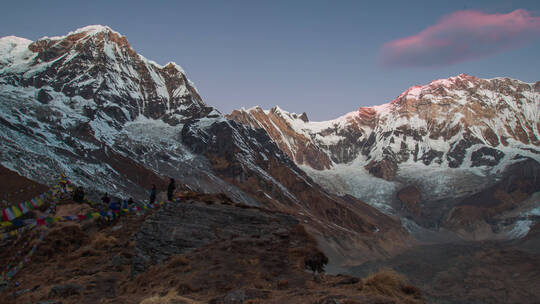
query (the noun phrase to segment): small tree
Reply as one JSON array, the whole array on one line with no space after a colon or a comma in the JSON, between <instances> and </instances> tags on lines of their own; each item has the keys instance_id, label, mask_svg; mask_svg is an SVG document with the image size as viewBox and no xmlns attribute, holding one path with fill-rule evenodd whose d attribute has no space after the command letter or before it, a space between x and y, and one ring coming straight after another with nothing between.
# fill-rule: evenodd
<instances>
[{"instance_id":1,"label":"small tree","mask_svg":"<svg viewBox=\"0 0 540 304\"><path fill-rule=\"evenodd\" d=\"M324 273L325 271L325 266L328 262L328 258L321 252L317 250L317 251L313 252L306 256L304 260L304 264L305 268L313 272L315 277L318 273Z\"/></svg>"}]
</instances>

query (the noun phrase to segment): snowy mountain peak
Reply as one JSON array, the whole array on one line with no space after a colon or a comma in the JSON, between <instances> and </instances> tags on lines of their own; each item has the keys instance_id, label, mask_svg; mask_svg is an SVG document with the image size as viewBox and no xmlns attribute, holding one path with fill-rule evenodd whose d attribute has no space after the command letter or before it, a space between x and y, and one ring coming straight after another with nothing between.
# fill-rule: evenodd
<instances>
[{"instance_id":1,"label":"snowy mountain peak","mask_svg":"<svg viewBox=\"0 0 540 304\"><path fill-rule=\"evenodd\" d=\"M433 104L458 104L462 106L473 107L480 101L491 103L500 103L501 99L496 96L509 97L504 102L513 106L519 106L524 100L528 100L530 96L522 95L522 93L528 94L538 92L539 85L508 78L503 78L483 79L465 74L460 75L446 79L433 80L429 84L423 85L415 85L406 90L390 103L403 109L412 110L416 109L418 105Z\"/></svg>"},{"instance_id":2,"label":"snowy mountain peak","mask_svg":"<svg viewBox=\"0 0 540 304\"><path fill-rule=\"evenodd\" d=\"M290 113L282 109L277 105L276 105L269 110L275 113L280 113L285 115L289 115Z\"/></svg>"},{"instance_id":3,"label":"snowy mountain peak","mask_svg":"<svg viewBox=\"0 0 540 304\"><path fill-rule=\"evenodd\" d=\"M84 32L86 32L88 34L94 34L100 32L112 32L114 33L122 36L121 34L113 30L108 26L98 25L89 25L78 29L74 31L69 33L68 35L73 34Z\"/></svg>"},{"instance_id":4,"label":"snowy mountain peak","mask_svg":"<svg viewBox=\"0 0 540 304\"><path fill-rule=\"evenodd\" d=\"M78 48L103 47L109 45L110 49L118 48L126 50L132 54L136 53L129 44L126 37L106 26L98 25L91 25L72 31L67 34L62 36L48 37L46 36L39 39L30 46L30 49L35 52L38 52L45 48L53 47L58 48L74 48L78 46Z\"/></svg>"},{"instance_id":5,"label":"snowy mountain peak","mask_svg":"<svg viewBox=\"0 0 540 304\"><path fill-rule=\"evenodd\" d=\"M39 39L40 40L44 39L45 41L46 39L53 40L61 40L66 38L70 36L84 34L85 37L91 36L102 33L108 34L111 33L116 35L120 37L124 37L123 35L109 27L110 26L96 25L89 25L69 32L68 34L59 36L50 37L46 36Z\"/></svg>"},{"instance_id":6,"label":"snowy mountain peak","mask_svg":"<svg viewBox=\"0 0 540 304\"><path fill-rule=\"evenodd\" d=\"M3 37L0 37L0 49L6 48L8 47L12 47L28 45L33 42L32 41L27 39L15 36L7 36Z\"/></svg>"},{"instance_id":7,"label":"snowy mountain peak","mask_svg":"<svg viewBox=\"0 0 540 304\"><path fill-rule=\"evenodd\" d=\"M0 39L0 84L33 88L39 91L40 98L44 101L54 99L55 91L72 100L76 97L86 100L92 100L90 105L85 105L113 122L118 126L133 120L140 115L155 119L162 119L171 124L177 124L187 119L204 116L212 111L205 105L194 86L187 78L183 69L173 61L163 66L140 55L133 50L124 36L106 26L92 25L71 32L66 35L49 38L45 37L33 42L22 38L8 37Z\"/></svg>"},{"instance_id":8,"label":"snowy mountain peak","mask_svg":"<svg viewBox=\"0 0 540 304\"><path fill-rule=\"evenodd\" d=\"M4 66L13 62L17 60L21 60L25 57L29 56L28 46L33 42L27 39L14 36L0 37L0 69Z\"/></svg>"},{"instance_id":9,"label":"snowy mountain peak","mask_svg":"<svg viewBox=\"0 0 540 304\"><path fill-rule=\"evenodd\" d=\"M185 74L185 72L183 68L175 62L171 61L169 62L163 66L164 68L173 69L183 74Z\"/></svg>"}]
</instances>

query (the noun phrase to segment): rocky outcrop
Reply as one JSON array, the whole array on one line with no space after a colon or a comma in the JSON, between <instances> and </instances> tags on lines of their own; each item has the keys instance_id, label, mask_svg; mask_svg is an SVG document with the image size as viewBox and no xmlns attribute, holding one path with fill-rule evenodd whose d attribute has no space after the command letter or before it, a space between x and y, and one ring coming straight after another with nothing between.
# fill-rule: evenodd
<instances>
[{"instance_id":1,"label":"rocky outcrop","mask_svg":"<svg viewBox=\"0 0 540 304\"><path fill-rule=\"evenodd\" d=\"M298 222L294 217L253 208L241 208L230 205L224 205L217 202L206 204L187 202L168 206L160 210L146 220L140 230L135 237L135 242L132 271L133 275L143 272L150 266L160 263L171 256L190 252L196 249L201 248L217 241L239 238L253 238L268 242L279 240L281 235L289 235Z\"/></svg>"}]
</instances>

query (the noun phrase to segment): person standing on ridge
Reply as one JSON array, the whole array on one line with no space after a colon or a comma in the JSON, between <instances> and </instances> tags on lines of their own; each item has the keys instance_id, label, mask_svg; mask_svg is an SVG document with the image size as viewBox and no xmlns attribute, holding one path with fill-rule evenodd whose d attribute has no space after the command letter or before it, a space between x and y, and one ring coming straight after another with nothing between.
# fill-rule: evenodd
<instances>
[{"instance_id":1,"label":"person standing on ridge","mask_svg":"<svg viewBox=\"0 0 540 304\"><path fill-rule=\"evenodd\" d=\"M106 210L106 209L109 205L111 201L109 196L108 193L105 193L101 199L101 200L103 204L99 206L98 207L100 211Z\"/></svg>"},{"instance_id":2,"label":"person standing on ridge","mask_svg":"<svg viewBox=\"0 0 540 304\"><path fill-rule=\"evenodd\" d=\"M108 206L110 202L110 198L108 194L109 193L105 193L103 197L101 199L104 204Z\"/></svg>"},{"instance_id":3,"label":"person standing on ridge","mask_svg":"<svg viewBox=\"0 0 540 304\"><path fill-rule=\"evenodd\" d=\"M150 194L150 202L148 203L153 204L155 202L156 196L156 185L154 184L152 184L152 188Z\"/></svg>"},{"instance_id":4,"label":"person standing on ridge","mask_svg":"<svg viewBox=\"0 0 540 304\"><path fill-rule=\"evenodd\" d=\"M83 203L85 198L85 195L84 190L82 186L78 186L74 191L72 197L75 202L79 203Z\"/></svg>"},{"instance_id":5,"label":"person standing on ridge","mask_svg":"<svg viewBox=\"0 0 540 304\"><path fill-rule=\"evenodd\" d=\"M175 185L175 181L172 177L168 186L167 195L168 201L172 201L174 191L176 187Z\"/></svg>"}]
</instances>

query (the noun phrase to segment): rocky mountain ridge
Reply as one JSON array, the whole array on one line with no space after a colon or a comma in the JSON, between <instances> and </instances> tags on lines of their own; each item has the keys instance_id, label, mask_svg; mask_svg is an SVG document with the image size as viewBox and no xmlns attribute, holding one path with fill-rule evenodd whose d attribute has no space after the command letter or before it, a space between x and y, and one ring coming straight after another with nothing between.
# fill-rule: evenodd
<instances>
[{"instance_id":1,"label":"rocky mountain ridge","mask_svg":"<svg viewBox=\"0 0 540 304\"><path fill-rule=\"evenodd\" d=\"M431 210L442 207L449 211L463 200L490 187L507 177L510 167L528 160L540 164L540 81L533 84L506 78L482 79L462 74L455 77L433 81L427 85L411 87L391 102L380 106L364 107L333 120L320 122L310 122L305 113L301 115L287 112L277 107L265 111L259 107L234 111L227 117L253 127L266 130L282 150L287 154L318 183L333 193L353 195L388 213L405 213L406 217L415 216L398 209L417 208L422 204L424 208ZM444 216L440 214L430 219L428 226L437 226ZM408 199L400 199L399 191L410 191ZM533 193L539 190L535 185Z\"/></svg>"},{"instance_id":2,"label":"rocky mountain ridge","mask_svg":"<svg viewBox=\"0 0 540 304\"><path fill-rule=\"evenodd\" d=\"M329 169L340 164L348 164L359 158L366 162L390 160L397 164L406 162L410 159L428 165L434 163L451 168L493 166L499 163L500 157L489 162L490 149L477 153L478 157L474 159L464 153L471 146L481 144L489 147L514 148L525 157L536 158L540 139L539 107L540 103L540 82L530 84L508 78L482 79L462 74L456 77L434 81L427 85L411 87L390 103L379 106L364 107L333 120L318 122L310 122L305 114L288 113L277 106L268 111L257 107L233 111L228 117L257 128L264 128L287 154L299 164L319 170ZM379 177L391 180L395 177L395 172L383 172L371 172Z\"/></svg>"},{"instance_id":3,"label":"rocky mountain ridge","mask_svg":"<svg viewBox=\"0 0 540 304\"><path fill-rule=\"evenodd\" d=\"M425 303L421 291L408 283L408 279L394 272L385 271L363 278L341 275L314 274L306 269L306 265L324 265L321 254L315 241L294 216L266 209L239 204L220 194L207 194L184 190L181 202L163 204L159 209L151 209L146 212L124 214L111 221L89 219L51 223L45 231L43 226L16 237L0 240L0 264L6 266L26 257L30 247L22 244L34 244L41 239L31 259L27 259L10 284L2 280L0 284L2 303L126 303L140 304L163 303L307 303L337 301L356 303L383 301L394 303ZM67 196L56 200L55 216L96 211L95 207L84 203L76 203ZM0 187L0 192L16 187L32 185L34 190L46 188L0 166L0 175L9 177ZM31 197L32 192L19 192L19 198ZM48 208L49 200L43 207ZM380 293L381 286L386 288Z\"/></svg>"}]
</instances>

